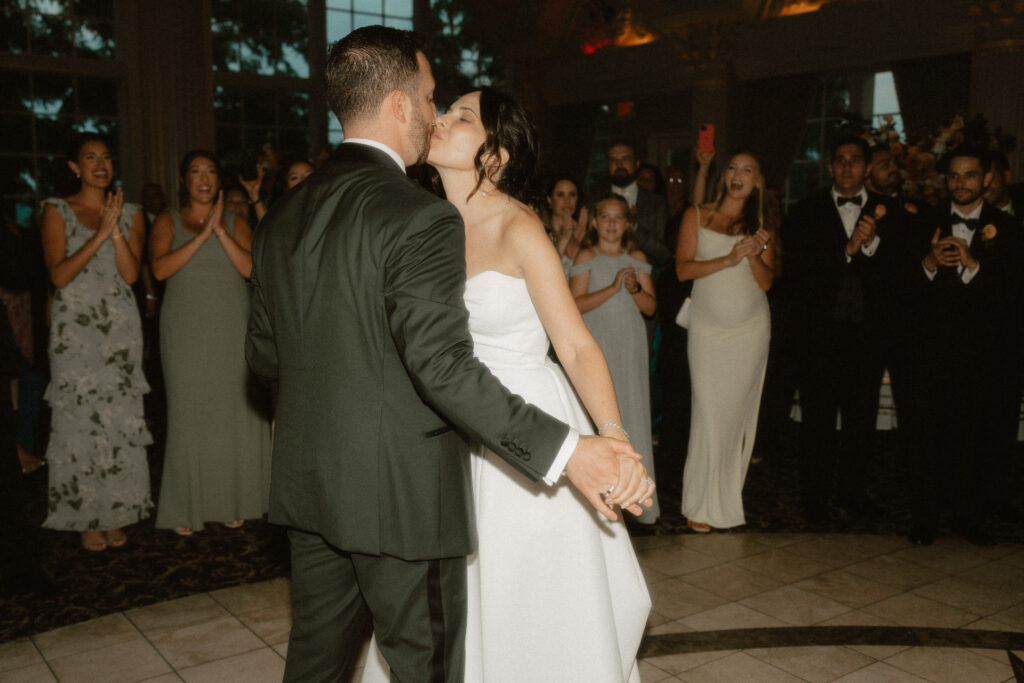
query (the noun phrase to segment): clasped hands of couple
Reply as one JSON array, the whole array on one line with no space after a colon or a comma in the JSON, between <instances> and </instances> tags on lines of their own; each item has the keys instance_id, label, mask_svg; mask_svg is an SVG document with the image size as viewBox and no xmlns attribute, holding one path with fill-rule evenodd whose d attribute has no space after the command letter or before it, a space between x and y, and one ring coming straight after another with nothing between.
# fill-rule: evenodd
<instances>
[{"instance_id":1,"label":"clasped hands of couple","mask_svg":"<svg viewBox=\"0 0 1024 683\"><path fill-rule=\"evenodd\" d=\"M610 521L616 521L618 516L612 507L616 505L636 516L640 515L645 507L651 507L653 503L654 484L641 462L642 458L627 441L601 436L581 436L576 449L568 462L565 472L568 478L598 512Z\"/></svg>"}]
</instances>

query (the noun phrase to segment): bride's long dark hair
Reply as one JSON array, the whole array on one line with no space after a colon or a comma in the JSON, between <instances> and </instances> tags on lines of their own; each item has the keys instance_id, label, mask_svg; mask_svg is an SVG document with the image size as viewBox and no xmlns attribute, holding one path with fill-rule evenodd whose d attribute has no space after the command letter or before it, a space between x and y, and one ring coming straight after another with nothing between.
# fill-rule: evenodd
<instances>
[{"instance_id":1,"label":"bride's long dark hair","mask_svg":"<svg viewBox=\"0 0 1024 683\"><path fill-rule=\"evenodd\" d=\"M537 135L530 116L525 107L509 94L491 87L483 87L480 92L481 119L487 138L477 151L474 161L478 181L471 195L478 191L485 180L492 182L498 190L527 204L531 203L531 183L534 178L538 155ZM495 159L500 159L500 149L507 151L508 159L504 164L485 164L484 159L490 155Z\"/></svg>"}]
</instances>

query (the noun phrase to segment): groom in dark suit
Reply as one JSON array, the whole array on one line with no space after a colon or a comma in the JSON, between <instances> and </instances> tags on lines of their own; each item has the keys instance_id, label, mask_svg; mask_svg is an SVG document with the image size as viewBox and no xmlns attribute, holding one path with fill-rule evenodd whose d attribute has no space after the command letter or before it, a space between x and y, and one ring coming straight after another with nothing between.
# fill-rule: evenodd
<instances>
[{"instance_id":1,"label":"groom in dark suit","mask_svg":"<svg viewBox=\"0 0 1024 683\"><path fill-rule=\"evenodd\" d=\"M985 412L1001 392L1011 368L1005 366L1014 348L1019 321L1021 242L1019 230L1008 215L985 203L981 197L991 178L987 153L962 147L951 152L946 175L952 201L940 208L918 243L919 260L912 286L914 320L911 329L911 397L913 406L909 444L912 524L908 538L913 544L930 545L934 539L942 500L953 508L955 530L976 546L993 543L982 523L981 496L987 495L985 474L990 441L1002 434L985 433L994 427ZM1012 429L1013 425L997 419L998 430Z\"/></svg>"},{"instance_id":2,"label":"groom in dark suit","mask_svg":"<svg viewBox=\"0 0 1024 683\"><path fill-rule=\"evenodd\" d=\"M906 244L893 222L896 208L891 199L869 192L864 186L868 169L868 146L862 138L853 137L839 140L831 150L832 187L800 201L787 215L783 230L801 347L801 361L799 389L802 418L800 445L800 479L805 518L814 523L827 519L829 498L836 478L837 502L844 514L872 515L875 509L867 496L866 486L882 371L884 341L895 299L894 282ZM838 449L835 431L838 410L841 414L842 430Z\"/></svg>"},{"instance_id":3,"label":"groom in dark suit","mask_svg":"<svg viewBox=\"0 0 1024 683\"><path fill-rule=\"evenodd\" d=\"M262 222L253 246L253 304L245 352L254 373L279 385L269 520L291 528L293 621L285 681L341 680L351 669L369 618L395 681L462 681L464 662L466 556L474 547L470 475L464 434L490 448L530 480L556 481L563 471L598 511L615 518L601 495L614 487L607 503L635 504L649 486L619 477L619 458L640 458L626 443L580 435L507 391L474 357L462 295L465 283L464 226L456 209L412 184L403 168L425 160L434 121L433 80L418 34L375 26L354 31L332 48L325 67L326 94L347 135L334 160L279 200Z\"/></svg>"}]
</instances>

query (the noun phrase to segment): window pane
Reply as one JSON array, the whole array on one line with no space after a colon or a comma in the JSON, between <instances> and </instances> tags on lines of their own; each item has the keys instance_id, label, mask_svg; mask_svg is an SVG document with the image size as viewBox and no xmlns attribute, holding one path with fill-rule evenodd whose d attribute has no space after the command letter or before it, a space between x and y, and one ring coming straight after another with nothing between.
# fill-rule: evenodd
<instances>
[{"instance_id":1,"label":"window pane","mask_svg":"<svg viewBox=\"0 0 1024 683\"><path fill-rule=\"evenodd\" d=\"M27 4L27 8L41 14L58 15L70 12L70 7L65 7L71 3L63 0L28 0Z\"/></svg>"},{"instance_id":2,"label":"window pane","mask_svg":"<svg viewBox=\"0 0 1024 683\"><path fill-rule=\"evenodd\" d=\"M57 56L66 56L71 54L72 50L71 34L72 30L70 21L61 16L34 14L30 16L31 36L31 51L36 54L47 54Z\"/></svg>"},{"instance_id":3,"label":"window pane","mask_svg":"<svg viewBox=\"0 0 1024 683\"><path fill-rule=\"evenodd\" d=\"M340 144L344 139L343 131L339 129L332 129L328 131L328 143L331 145L336 145Z\"/></svg>"},{"instance_id":4,"label":"window pane","mask_svg":"<svg viewBox=\"0 0 1024 683\"><path fill-rule=\"evenodd\" d=\"M327 10L327 37L328 43L333 43L339 40L352 31L352 27L351 16L349 12L333 11Z\"/></svg>"},{"instance_id":5,"label":"window pane","mask_svg":"<svg viewBox=\"0 0 1024 683\"><path fill-rule=\"evenodd\" d=\"M351 0L326 0L326 7L329 9L336 9L351 10Z\"/></svg>"},{"instance_id":6,"label":"window pane","mask_svg":"<svg viewBox=\"0 0 1024 683\"><path fill-rule=\"evenodd\" d=\"M79 16L106 19L113 19L113 0L78 0L77 5Z\"/></svg>"},{"instance_id":7,"label":"window pane","mask_svg":"<svg viewBox=\"0 0 1024 683\"><path fill-rule=\"evenodd\" d=\"M298 129L282 128L279 132L279 153L285 156L293 154L305 157L309 152L309 146L308 131L305 129Z\"/></svg>"},{"instance_id":8,"label":"window pane","mask_svg":"<svg viewBox=\"0 0 1024 683\"><path fill-rule=\"evenodd\" d=\"M412 0L384 0L384 13L396 17L406 17L411 18L414 12Z\"/></svg>"},{"instance_id":9,"label":"window pane","mask_svg":"<svg viewBox=\"0 0 1024 683\"><path fill-rule=\"evenodd\" d=\"M213 42L213 61L215 70L222 70L238 72L240 69L237 44L233 42L214 37Z\"/></svg>"},{"instance_id":10,"label":"window pane","mask_svg":"<svg viewBox=\"0 0 1024 683\"><path fill-rule=\"evenodd\" d=\"M309 114L309 105L310 97L309 93L299 92L280 91L278 95L279 99L279 120L282 124L289 125L305 125Z\"/></svg>"},{"instance_id":11,"label":"window pane","mask_svg":"<svg viewBox=\"0 0 1024 683\"><path fill-rule=\"evenodd\" d=\"M245 128L243 136L243 151L255 153L259 150L265 142L273 142L273 133L264 128Z\"/></svg>"},{"instance_id":12,"label":"window pane","mask_svg":"<svg viewBox=\"0 0 1024 683\"><path fill-rule=\"evenodd\" d=\"M272 51L270 46L255 38L250 38L236 43L239 51L239 58L241 70L255 72L262 75L274 75L274 65L272 59Z\"/></svg>"},{"instance_id":13,"label":"window pane","mask_svg":"<svg viewBox=\"0 0 1024 683\"><path fill-rule=\"evenodd\" d=\"M117 116L117 89L116 82L112 80L79 77L78 85L79 113L84 115L93 114L108 116Z\"/></svg>"},{"instance_id":14,"label":"window pane","mask_svg":"<svg viewBox=\"0 0 1024 683\"><path fill-rule=\"evenodd\" d=\"M214 102L215 120L218 122L228 122L237 123L241 121L241 104L240 95L237 89L218 86L215 90Z\"/></svg>"},{"instance_id":15,"label":"window pane","mask_svg":"<svg viewBox=\"0 0 1024 683\"><path fill-rule=\"evenodd\" d=\"M292 2L285 2L278 5L277 14L277 37L284 42L291 42L297 44L308 44L309 25L308 14L305 8Z\"/></svg>"},{"instance_id":16,"label":"window pane","mask_svg":"<svg viewBox=\"0 0 1024 683\"><path fill-rule=\"evenodd\" d=\"M32 120L29 114L6 114L0 114L0 148L6 153L32 153Z\"/></svg>"},{"instance_id":17,"label":"window pane","mask_svg":"<svg viewBox=\"0 0 1024 683\"><path fill-rule=\"evenodd\" d=\"M38 158L39 171L37 191L39 196L63 196L75 191L78 186L66 163L66 157L60 156Z\"/></svg>"},{"instance_id":18,"label":"window pane","mask_svg":"<svg viewBox=\"0 0 1024 683\"><path fill-rule=\"evenodd\" d=\"M798 200L808 196L818 189L819 179L819 165L816 163L797 163L792 166L789 179L790 183L790 198L793 200Z\"/></svg>"},{"instance_id":19,"label":"window pane","mask_svg":"<svg viewBox=\"0 0 1024 683\"><path fill-rule=\"evenodd\" d=\"M251 90L243 92L244 109L243 110L244 120L247 125L254 124L266 124L271 125L275 124L274 107L274 96L272 91L264 90Z\"/></svg>"},{"instance_id":20,"label":"window pane","mask_svg":"<svg viewBox=\"0 0 1024 683\"><path fill-rule=\"evenodd\" d=\"M222 162L237 162L241 156L241 141L240 130L234 126L223 126L217 125L215 132L215 138L216 152Z\"/></svg>"},{"instance_id":21,"label":"window pane","mask_svg":"<svg viewBox=\"0 0 1024 683\"><path fill-rule=\"evenodd\" d=\"M353 11L360 12L374 13L378 15L383 14L383 4L382 0L353 0Z\"/></svg>"},{"instance_id":22,"label":"window pane","mask_svg":"<svg viewBox=\"0 0 1024 683\"><path fill-rule=\"evenodd\" d=\"M117 124L115 119L110 119L98 117L83 117L75 126L75 132L88 132L97 133L105 137L112 146L116 146L117 138Z\"/></svg>"},{"instance_id":23,"label":"window pane","mask_svg":"<svg viewBox=\"0 0 1024 683\"><path fill-rule=\"evenodd\" d=\"M281 43L281 55L277 67L278 73L286 75L304 78L309 78L309 66L306 54L305 44Z\"/></svg>"},{"instance_id":24,"label":"window pane","mask_svg":"<svg viewBox=\"0 0 1024 683\"><path fill-rule=\"evenodd\" d=\"M820 121L813 121L808 123L805 129L804 137L799 149L797 160L820 160L821 156L821 125Z\"/></svg>"},{"instance_id":25,"label":"window pane","mask_svg":"<svg viewBox=\"0 0 1024 683\"><path fill-rule=\"evenodd\" d=\"M36 74L35 79L35 97L32 103L32 110L38 114L46 114L55 115L59 113L70 114L74 112L73 101L74 88L71 78L63 76L45 74Z\"/></svg>"},{"instance_id":26,"label":"window pane","mask_svg":"<svg viewBox=\"0 0 1024 683\"><path fill-rule=\"evenodd\" d=\"M414 27L412 18L405 18L385 17L385 26L391 27L403 30L413 30Z\"/></svg>"},{"instance_id":27,"label":"window pane","mask_svg":"<svg viewBox=\"0 0 1024 683\"><path fill-rule=\"evenodd\" d=\"M379 24L382 20L380 15L373 15L357 13L353 13L353 30L364 27Z\"/></svg>"},{"instance_id":28,"label":"window pane","mask_svg":"<svg viewBox=\"0 0 1024 683\"><path fill-rule=\"evenodd\" d=\"M18 12L8 9L0 13L0 51L3 51L20 54L28 51L28 31L22 15Z\"/></svg>"},{"instance_id":29,"label":"window pane","mask_svg":"<svg viewBox=\"0 0 1024 683\"><path fill-rule=\"evenodd\" d=\"M221 35L236 36L239 32L239 27L237 21L237 11L236 0L213 0L211 15L212 15L211 29L215 37L215 46L216 44L216 36Z\"/></svg>"},{"instance_id":30,"label":"window pane","mask_svg":"<svg viewBox=\"0 0 1024 683\"><path fill-rule=\"evenodd\" d=\"M35 121L37 152L51 154L65 154L74 133L71 120L45 116L39 116Z\"/></svg>"},{"instance_id":31,"label":"window pane","mask_svg":"<svg viewBox=\"0 0 1024 683\"><path fill-rule=\"evenodd\" d=\"M107 21L101 21L90 19L83 19L75 34L75 45L78 56L100 58L113 58L115 53L114 34L113 22Z\"/></svg>"},{"instance_id":32,"label":"window pane","mask_svg":"<svg viewBox=\"0 0 1024 683\"><path fill-rule=\"evenodd\" d=\"M265 36L268 41L272 40L273 28L275 24L274 9L274 3L270 0L239 0L239 23L243 34Z\"/></svg>"},{"instance_id":33,"label":"window pane","mask_svg":"<svg viewBox=\"0 0 1024 683\"><path fill-rule=\"evenodd\" d=\"M35 180L33 176L32 161L31 157L0 157L0 192L4 195L18 195L31 194L35 188Z\"/></svg>"},{"instance_id":34,"label":"window pane","mask_svg":"<svg viewBox=\"0 0 1024 683\"><path fill-rule=\"evenodd\" d=\"M825 115L828 117L841 116L849 112L851 100L849 85L845 79L833 79L826 82Z\"/></svg>"},{"instance_id":35,"label":"window pane","mask_svg":"<svg viewBox=\"0 0 1024 683\"><path fill-rule=\"evenodd\" d=\"M4 93L0 101L0 110L31 110L32 106L29 91L28 75L23 72L0 70L0 92Z\"/></svg>"}]
</instances>

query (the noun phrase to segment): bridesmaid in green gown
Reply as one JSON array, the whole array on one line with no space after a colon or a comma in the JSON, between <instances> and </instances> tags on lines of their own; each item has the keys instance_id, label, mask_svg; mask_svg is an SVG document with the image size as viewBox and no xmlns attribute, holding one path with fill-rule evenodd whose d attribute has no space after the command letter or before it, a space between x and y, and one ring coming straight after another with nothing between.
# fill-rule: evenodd
<instances>
[{"instance_id":1,"label":"bridesmaid in green gown","mask_svg":"<svg viewBox=\"0 0 1024 683\"><path fill-rule=\"evenodd\" d=\"M44 396L52 408L51 430L46 456L49 466L49 511L44 527L80 532L82 547L92 552L125 545L127 538L121 527L147 518L151 505L145 446L152 442L143 417L143 394L150 390L142 371L142 341L140 321L130 285L138 278L143 241L142 215L137 205L124 203L121 188L109 192L113 179L112 153L104 140L92 133L77 137L67 163L80 182L79 190L66 198L50 198L43 201L41 231L45 263L55 290L52 304L49 349L51 380Z\"/></svg>"},{"instance_id":2,"label":"bridesmaid in green gown","mask_svg":"<svg viewBox=\"0 0 1024 683\"><path fill-rule=\"evenodd\" d=\"M186 536L202 528L206 522L219 522L233 529L266 513L269 487L270 428L265 399L254 386L244 356L244 342L251 298L246 281L251 271L251 229L245 218L223 210L220 164L212 153L196 149L185 156L181 164L182 210L160 214L153 226L150 253L153 276L167 283L160 319L160 344L168 405L167 440L156 525Z\"/></svg>"}]
</instances>

